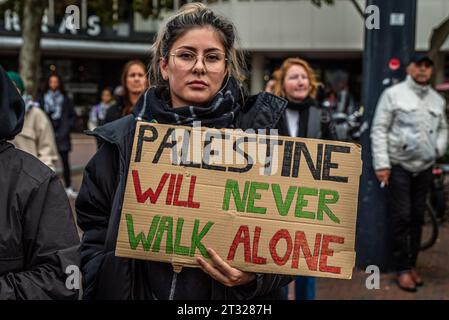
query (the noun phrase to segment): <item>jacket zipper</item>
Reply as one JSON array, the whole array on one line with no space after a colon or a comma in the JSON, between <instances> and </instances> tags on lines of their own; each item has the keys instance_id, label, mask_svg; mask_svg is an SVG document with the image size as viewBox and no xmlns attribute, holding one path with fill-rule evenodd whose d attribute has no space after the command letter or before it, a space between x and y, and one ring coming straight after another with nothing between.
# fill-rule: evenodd
<instances>
[{"instance_id":1,"label":"jacket zipper","mask_svg":"<svg viewBox=\"0 0 449 320\"><path fill-rule=\"evenodd\" d=\"M171 284L171 287L169 295L169 300L173 300L174 298L174 296L176 288L177 278L178 274L175 272L173 272L173 276Z\"/></svg>"}]
</instances>

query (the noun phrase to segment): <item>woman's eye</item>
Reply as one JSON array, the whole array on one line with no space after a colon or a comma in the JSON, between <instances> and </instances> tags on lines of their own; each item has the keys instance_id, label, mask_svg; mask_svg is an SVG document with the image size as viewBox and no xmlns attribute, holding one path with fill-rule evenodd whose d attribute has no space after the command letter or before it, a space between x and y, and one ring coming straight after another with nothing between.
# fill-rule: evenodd
<instances>
[{"instance_id":1,"label":"woman's eye","mask_svg":"<svg viewBox=\"0 0 449 320\"><path fill-rule=\"evenodd\" d=\"M208 55L204 58L206 58L206 61L211 62L217 62L221 60L221 57L219 55L215 54L210 54L212 55Z\"/></svg>"},{"instance_id":2,"label":"woman's eye","mask_svg":"<svg viewBox=\"0 0 449 320\"><path fill-rule=\"evenodd\" d=\"M193 60L195 56L193 53L187 52L182 52L178 54L178 57L184 60Z\"/></svg>"}]
</instances>

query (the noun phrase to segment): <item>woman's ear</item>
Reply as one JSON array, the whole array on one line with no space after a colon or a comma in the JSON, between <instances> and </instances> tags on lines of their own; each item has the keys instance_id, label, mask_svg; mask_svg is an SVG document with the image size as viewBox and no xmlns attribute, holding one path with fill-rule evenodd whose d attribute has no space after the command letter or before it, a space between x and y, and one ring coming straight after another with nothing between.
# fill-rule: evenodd
<instances>
[{"instance_id":1,"label":"woman's ear","mask_svg":"<svg viewBox=\"0 0 449 320\"><path fill-rule=\"evenodd\" d=\"M164 58L162 56L159 61L159 64L162 76L165 81L169 80L168 79L168 64Z\"/></svg>"}]
</instances>

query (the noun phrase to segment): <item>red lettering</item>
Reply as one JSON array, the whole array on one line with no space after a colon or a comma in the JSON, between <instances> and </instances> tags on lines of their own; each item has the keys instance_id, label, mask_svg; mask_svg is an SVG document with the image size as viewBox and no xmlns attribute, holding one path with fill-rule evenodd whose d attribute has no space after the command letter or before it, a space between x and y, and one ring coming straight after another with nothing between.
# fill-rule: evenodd
<instances>
[{"instance_id":1,"label":"red lettering","mask_svg":"<svg viewBox=\"0 0 449 320\"><path fill-rule=\"evenodd\" d=\"M253 245L252 258L252 262L255 264L266 264L266 261L267 259L263 257L259 257L258 254L259 239L260 239L261 228L257 226L255 228L254 240Z\"/></svg>"},{"instance_id":2,"label":"red lettering","mask_svg":"<svg viewBox=\"0 0 449 320\"><path fill-rule=\"evenodd\" d=\"M142 195L142 191L140 181L139 174L137 170L132 170L132 174L134 187L137 200L140 203L145 203L149 197L152 204L156 203L169 175L168 173L163 174L155 193L151 188L148 188Z\"/></svg>"},{"instance_id":3,"label":"red lettering","mask_svg":"<svg viewBox=\"0 0 449 320\"><path fill-rule=\"evenodd\" d=\"M188 207L193 208L198 208L200 207L200 203L199 202L195 202L193 201L195 186L196 180L196 176L192 176L190 182L189 192L188 197Z\"/></svg>"},{"instance_id":4,"label":"red lettering","mask_svg":"<svg viewBox=\"0 0 449 320\"><path fill-rule=\"evenodd\" d=\"M166 200L166 204L171 206L173 197L175 182L176 182L176 174L171 174L170 176L170 180L168 190Z\"/></svg>"},{"instance_id":5,"label":"red lettering","mask_svg":"<svg viewBox=\"0 0 449 320\"><path fill-rule=\"evenodd\" d=\"M290 256L292 249L292 240L289 233L287 229L282 229L278 231L277 231L270 241L269 246L270 252L272 257L274 261L277 265L283 265L286 263ZM283 257L281 258L277 253L276 246L280 239L285 239L287 244L287 248L285 253Z\"/></svg>"},{"instance_id":6,"label":"red lettering","mask_svg":"<svg viewBox=\"0 0 449 320\"><path fill-rule=\"evenodd\" d=\"M299 261L299 257L300 249L302 249L303 254L307 264L309 270L317 271L318 261L320 248L321 238L321 233L316 234L314 249L314 253L312 257L306 238L305 233L301 231L297 231L295 234L295 243L293 253L292 264L292 268L298 268Z\"/></svg>"},{"instance_id":7,"label":"red lettering","mask_svg":"<svg viewBox=\"0 0 449 320\"><path fill-rule=\"evenodd\" d=\"M227 260L231 261L234 260L235 254L237 248L240 243L243 243L244 247L244 254L245 262L251 262L250 240L249 230L247 225L242 225L237 232L229 251L228 255Z\"/></svg>"},{"instance_id":8,"label":"red lettering","mask_svg":"<svg viewBox=\"0 0 449 320\"><path fill-rule=\"evenodd\" d=\"M187 201L179 201L180 190L182 185L183 175L179 174L178 173L176 184L174 197L173 204L175 206L179 206L186 207L188 206Z\"/></svg>"},{"instance_id":9,"label":"red lettering","mask_svg":"<svg viewBox=\"0 0 449 320\"><path fill-rule=\"evenodd\" d=\"M327 259L329 256L333 256L333 250L328 247L329 246L329 242L333 242L341 244L345 243L344 242L344 238L342 237L337 236L323 235L323 239L322 243L320 261L319 266L319 270L322 272L327 272L336 274L340 274L341 273L341 269L340 267L330 266L327 265Z\"/></svg>"}]
</instances>

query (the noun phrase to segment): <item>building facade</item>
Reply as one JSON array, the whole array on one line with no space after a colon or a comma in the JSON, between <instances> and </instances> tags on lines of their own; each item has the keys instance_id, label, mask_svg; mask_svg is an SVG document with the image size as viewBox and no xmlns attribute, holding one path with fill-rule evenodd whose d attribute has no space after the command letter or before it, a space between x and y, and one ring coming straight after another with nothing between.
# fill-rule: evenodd
<instances>
[{"instance_id":1,"label":"building facade","mask_svg":"<svg viewBox=\"0 0 449 320\"><path fill-rule=\"evenodd\" d=\"M202 1L229 18L235 23L240 36L240 47L247 52L250 71L248 75L248 86L253 94L261 91L273 71L288 57L300 57L309 61L323 83L330 83L336 74L346 73L350 89L357 100L360 96L363 45L365 22L350 0L336 0L333 6L324 5L320 8L313 5L310 0L211 0ZM137 58L149 63L151 43L162 22L188 0L165 0L161 8L141 8L135 12L128 1L109 0L111 8L98 7L95 1L82 0L74 1L50 0L42 25L43 37L41 42L42 54L42 80L50 71L57 71L62 74L80 115L85 115L91 105L96 102L101 89L106 86L114 87L119 85L121 69L128 60ZM22 41L18 15L12 10L0 10L0 63L7 69L18 69L18 55ZM416 50L426 51L432 30L449 15L449 0L417 0ZM66 27L66 9L74 3L79 10L79 29L74 30ZM449 39L443 45L440 57L447 66L438 72L437 82L442 82L449 79L448 65ZM365 7L365 0L357 0L361 8Z\"/></svg>"}]
</instances>

